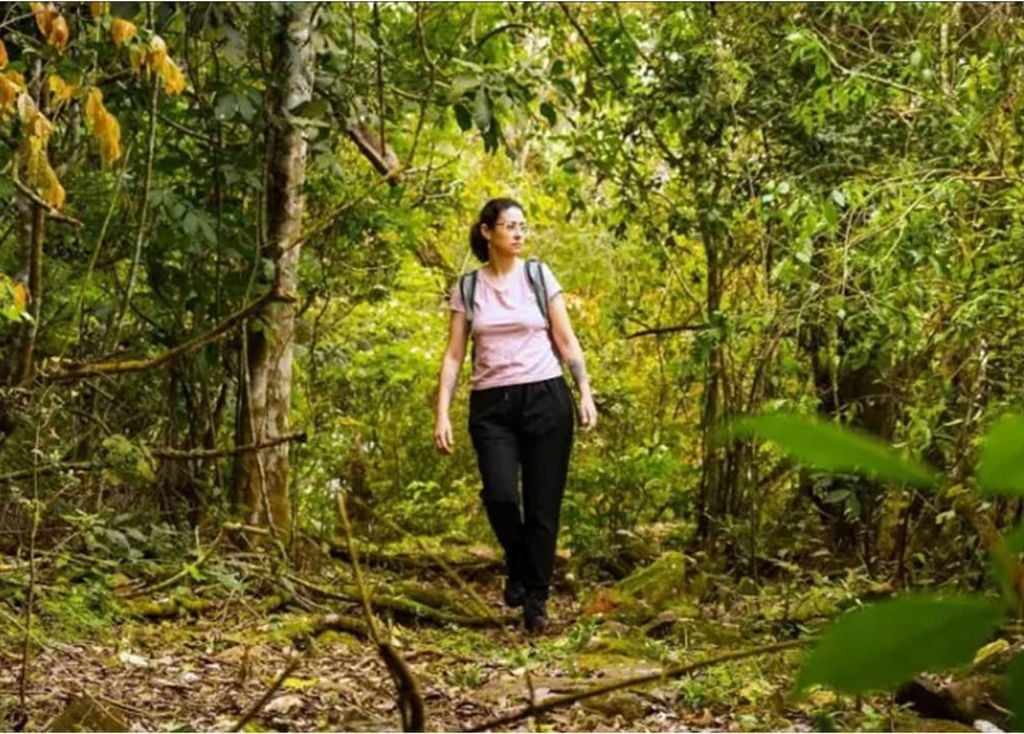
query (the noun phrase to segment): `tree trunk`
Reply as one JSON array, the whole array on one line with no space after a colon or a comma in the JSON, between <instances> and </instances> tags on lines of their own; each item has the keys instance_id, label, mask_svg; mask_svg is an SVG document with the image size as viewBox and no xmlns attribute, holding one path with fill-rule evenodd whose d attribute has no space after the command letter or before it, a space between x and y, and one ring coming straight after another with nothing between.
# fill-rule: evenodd
<instances>
[{"instance_id":1,"label":"tree trunk","mask_svg":"<svg viewBox=\"0 0 1024 734\"><path fill-rule=\"evenodd\" d=\"M297 282L307 147L302 130L289 118L292 110L312 98L313 76L312 19L314 8L312 3L286 4L278 11L269 105L270 129L267 204L268 237L262 256L275 262L275 288L285 295L295 294ZM238 432L238 444L261 443L290 433L289 419L295 311L291 302L273 302L264 307L259 318L261 328L247 333L246 360L242 365L242 402ZM250 524L271 524L280 537L286 536L291 526L288 443L284 442L267 449L238 455L235 467L235 497L245 506Z\"/></svg>"},{"instance_id":2,"label":"tree trunk","mask_svg":"<svg viewBox=\"0 0 1024 734\"><path fill-rule=\"evenodd\" d=\"M698 497L698 536L707 542L714 534L710 523L711 519L721 520L723 512L722 482L724 478L725 460L722 446L714 434L722 417L721 405L722 334L715 336L707 357L702 412L702 473ZM722 278L719 244L709 227L702 227L707 270L706 279L706 319L709 324L716 324L721 304Z\"/></svg>"},{"instance_id":3,"label":"tree trunk","mask_svg":"<svg viewBox=\"0 0 1024 734\"><path fill-rule=\"evenodd\" d=\"M25 326L21 348L18 382L27 383L33 378L35 370L35 344L42 312L43 290L42 272L45 216L42 206L34 203L28 205L30 212L30 237L27 268L28 274L28 291L30 295L32 321Z\"/></svg>"}]
</instances>

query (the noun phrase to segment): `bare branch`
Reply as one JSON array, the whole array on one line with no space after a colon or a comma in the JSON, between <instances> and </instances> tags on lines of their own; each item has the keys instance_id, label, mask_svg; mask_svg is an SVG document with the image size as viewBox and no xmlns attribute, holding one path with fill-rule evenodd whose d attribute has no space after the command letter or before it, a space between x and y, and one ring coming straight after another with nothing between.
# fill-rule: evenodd
<instances>
[{"instance_id":1,"label":"bare branch","mask_svg":"<svg viewBox=\"0 0 1024 734\"><path fill-rule=\"evenodd\" d=\"M210 330L156 357L147 359L121 360L69 365L59 371L41 374L38 379L48 383L69 381L98 376L129 373L155 368L200 348L222 336L233 328L235 324L247 318L272 301L294 302L295 297L271 290L248 305L232 314Z\"/></svg>"},{"instance_id":2,"label":"bare branch","mask_svg":"<svg viewBox=\"0 0 1024 734\"><path fill-rule=\"evenodd\" d=\"M628 334L624 337L628 340L645 336L692 331L701 331L708 328L708 324L685 324L662 327L655 327Z\"/></svg>"}]
</instances>

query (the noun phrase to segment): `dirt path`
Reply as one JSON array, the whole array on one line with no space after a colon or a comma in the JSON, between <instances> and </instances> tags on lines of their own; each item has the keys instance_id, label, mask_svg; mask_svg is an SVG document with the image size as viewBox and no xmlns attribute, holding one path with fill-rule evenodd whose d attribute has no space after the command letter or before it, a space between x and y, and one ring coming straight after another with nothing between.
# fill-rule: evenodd
<instances>
[{"instance_id":1,"label":"dirt path","mask_svg":"<svg viewBox=\"0 0 1024 734\"><path fill-rule=\"evenodd\" d=\"M79 696L88 695L134 731L229 730L274 681L295 653L289 633L309 615L292 612L264 616L254 613L255 600L236 599L200 616L161 621L127 620L81 641L49 641L31 662L27 730L41 730ZM553 604L554 629L543 637L531 638L516 628L472 630L454 626L391 626L391 635L420 684L430 730L459 730L519 709L530 700L524 672L529 671L535 702L609 682L661 670L663 666L722 652L721 645L690 644L684 649L677 636L659 641L621 623L584 614L584 604L560 595ZM807 717L798 709L788 710L781 703L793 664L778 660L727 666L691 680L669 681L637 691L617 692L511 725L513 729L674 731L691 730L808 729ZM251 730L394 730L401 727L391 678L370 645L344 633L326 632L247 728ZM0 674L0 708L10 713L16 708L19 656L8 650ZM477 584L478 592L497 605L499 591L495 584Z\"/></svg>"}]
</instances>

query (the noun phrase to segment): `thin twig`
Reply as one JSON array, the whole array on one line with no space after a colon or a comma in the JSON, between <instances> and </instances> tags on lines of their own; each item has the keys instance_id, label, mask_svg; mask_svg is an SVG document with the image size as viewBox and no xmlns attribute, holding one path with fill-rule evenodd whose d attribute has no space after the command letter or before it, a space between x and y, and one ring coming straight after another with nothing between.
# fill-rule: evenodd
<instances>
[{"instance_id":1,"label":"thin twig","mask_svg":"<svg viewBox=\"0 0 1024 734\"><path fill-rule=\"evenodd\" d=\"M36 476L46 475L62 471L94 471L109 467L109 463L103 462L65 462L15 471L0 475L0 484Z\"/></svg>"},{"instance_id":2,"label":"thin twig","mask_svg":"<svg viewBox=\"0 0 1024 734\"><path fill-rule=\"evenodd\" d=\"M307 435L304 430L265 440L267 441L224 449L208 449L182 450L160 447L150 449L150 453L154 456L167 459L178 460L208 459L232 456L273 447L288 442L306 443Z\"/></svg>"},{"instance_id":3,"label":"thin twig","mask_svg":"<svg viewBox=\"0 0 1024 734\"><path fill-rule=\"evenodd\" d=\"M131 144L126 149L121 168L111 196L111 200L99 234L88 264L87 270L79 293L78 312L79 332L78 345L80 350L83 341L84 329L85 299L99 255L105 240L109 225L113 217L118 199L129 165L133 148Z\"/></svg>"},{"instance_id":4,"label":"thin twig","mask_svg":"<svg viewBox=\"0 0 1024 734\"><path fill-rule=\"evenodd\" d=\"M160 84L153 74L153 88L150 101L148 143L145 174L140 205L140 212L134 252L123 299L113 324L108 343L112 345L117 342L122 324L132 297L146 234L149 199L152 183L156 144L156 124Z\"/></svg>"},{"instance_id":5,"label":"thin twig","mask_svg":"<svg viewBox=\"0 0 1024 734\"><path fill-rule=\"evenodd\" d=\"M235 732L241 731L245 725L251 721L281 686L284 682L297 668L302 661L304 656L299 655L292 659L286 668L282 671L271 685L257 701L247 710L230 731Z\"/></svg>"},{"instance_id":6,"label":"thin twig","mask_svg":"<svg viewBox=\"0 0 1024 734\"><path fill-rule=\"evenodd\" d=\"M36 541L40 518L40 511L38 477L38 472L33 477L32 522L29 546L29 576L26 596L25 611L24 633L22 650L21 669L19 679L19 708L23 714L27 714L27 689L29 673L30 642L31 638L33 608L35 601L36 579ZM40 448L40 426L37 418L35 429L33 452L33 462L37 467Z\"/></svg>"},{"instance_id":7,"label":"thin twig","mask_svg":"<svg viewBox=\"0 0 1024 734\"><path fill-rule=\"evenodd\" d=\"M295 441L302 443L306 441L306 432L297 432L255 444L251 444L219 450L211 450L205 449L190 451L177 450L163 447L154 447L148 448L149 453L154 456L171 460L187 460L215 458L239 455L272 447L287 442ZM0 484L37 475L51 474L62 471L72 471L85 472L102 470L111 466L110 462L63 462L0 474Z\"/></svg>"},{"instance_id":8,"label":"thin twig","mask_svg":"<svg viewBox=\"0 0 1024 734\"><path fill-rule=\"evenodd\" d=\"M407 664L389 641L382 638L370 601L370 596L366 587L357 556L352 532L343 495L338 492L336 500L349 551L350 560L358 587L370 635L396 686L398 697L397 703L401 716L404 731L424 731L425 721L423 699L417 682Z\"/></svg>"}]
</instances>

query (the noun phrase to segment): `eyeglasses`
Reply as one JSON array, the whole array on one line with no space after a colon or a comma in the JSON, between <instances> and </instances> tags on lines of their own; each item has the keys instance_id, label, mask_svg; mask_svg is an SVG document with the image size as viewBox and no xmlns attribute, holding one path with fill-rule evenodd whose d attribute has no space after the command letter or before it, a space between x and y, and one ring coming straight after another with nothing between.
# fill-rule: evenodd
<instances>
[{"instance_id":1,"label":"eyeglasses","mask_svg":"<svg viewBox=\"0 0 1024 734\"><path fill-rule=\"evenodd\" d=\"M505 230L509 232L514 232L518 231L525 235L529 234L529 225L525 222L496 222L494 227L504 227Z\"/></svg>"}]
</instances>

